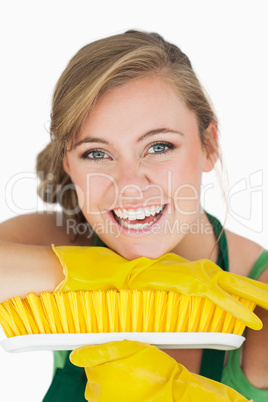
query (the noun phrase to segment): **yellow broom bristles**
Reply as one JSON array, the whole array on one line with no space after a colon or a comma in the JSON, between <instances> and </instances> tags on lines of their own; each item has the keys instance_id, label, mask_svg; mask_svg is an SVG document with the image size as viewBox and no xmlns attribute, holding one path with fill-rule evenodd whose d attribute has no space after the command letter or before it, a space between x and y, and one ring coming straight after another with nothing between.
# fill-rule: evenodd
<instances>
[{"instance_id":1,"label":"yellow broom bristles","mask_svg":"<svg viewBox=\"0 0 268 402\"><path fill-rule=\"evenodd\" d=\"M107 290L105 291L81 291L59 292L52 293L44 292L37 296L31 293L24 299L15 297L0 304L0 323L7 337L31 334L82 333L117 332L220 332L241 335L246 325L233 316L214 304L208 299L195 296L189 296L172 292L149 290ZM236 297L240 302L253 311L255 307L254 303L242 298Z\"/></svg>"}]
</instances>

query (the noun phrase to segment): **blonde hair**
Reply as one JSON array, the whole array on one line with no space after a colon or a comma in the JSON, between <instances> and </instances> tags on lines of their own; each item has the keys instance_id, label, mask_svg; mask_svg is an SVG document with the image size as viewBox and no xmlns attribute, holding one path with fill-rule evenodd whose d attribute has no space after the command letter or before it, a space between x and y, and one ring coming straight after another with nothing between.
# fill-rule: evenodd
<instances>
[{"instance_id":1,"label":"blonde hair","mask_svg":"<svg viewBox=\"0 0 268 402\"><path fill-rule=\"evenodd\" d=\"M45 202L58 203L62 206L65 215L72 216L77 223L86 221L79 207L76 192L70 178L63 169L63 159L65 152L73 147L74 141L81 129L88 115L101 95L110 90L126 83L132 79L151 74L160 76L174 86L180 98L189 109L195 113L198 123L201 142L206 149L214 145L207 129L211 121L217 125L217 119L210 103L195 73L187 56L176 46L166 41L159 34L137 31L128 31L124 33L99 40L85 46L72 58L56 84L53 96L50 129L51 141L48 145L37 157L37 170L40 180L38 191L39 195Z\"/></svg>"}]
</instances>

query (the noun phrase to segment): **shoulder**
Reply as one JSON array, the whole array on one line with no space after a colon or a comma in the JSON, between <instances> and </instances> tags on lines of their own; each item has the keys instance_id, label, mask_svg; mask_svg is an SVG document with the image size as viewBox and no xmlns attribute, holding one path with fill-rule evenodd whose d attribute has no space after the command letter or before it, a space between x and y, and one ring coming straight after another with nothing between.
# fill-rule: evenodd
<instances>
[{"instance_id":1,"label":"shoulder","mask_svg":"<svg viewBox=\"0 0 268 402\"><path fill-rule=\"evenodd\" d=\"M53 243L56 245L92 245L92 234L85 225L85 230L80 230L80 234L74 242L74 236L77 232L73 223L66 224L66 222L61 212L43 212L39 213L27 214L14 217L0 224L0 240L10 242L26 244L47 246Z\"/></svg>"},{"instance_id":2,"label":"shoulder","mask_svg":"<svg viewBox=\"0 0 268 402\"><path fill-rule=\"evenodd\" d=\"M225 230L227 240L229 256L229 271L236 274L244 276L248 276L251 270L261 254L264 250L262 246L242 236L236 234L228 230Z\"/></svg>"}]
</instances>

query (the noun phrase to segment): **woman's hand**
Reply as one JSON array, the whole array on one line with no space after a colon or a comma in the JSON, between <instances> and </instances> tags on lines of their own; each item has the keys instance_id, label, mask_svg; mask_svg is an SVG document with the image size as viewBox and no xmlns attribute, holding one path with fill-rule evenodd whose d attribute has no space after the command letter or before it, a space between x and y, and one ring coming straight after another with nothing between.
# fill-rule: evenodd
<instances>
[{"instance_id":1,"label":"woman's hand","mask_svg":"<svg viewBox=\"0 0 268 402\"><path fill-rule=\"evenodd\" d=\"M213 262L206 260L189 261L171 253L154 260L144 257L129 261L120 256L111 250L103 247L52 247L63 267L65 278L56 290L66 291L73 290L138 289L148 289L174 291L191 296L200 296L208 299L253 329L260 329L262 324L258 317L248 308L231 295L241 296L247 300L268 309L268 285L240 276L225 272Z\"/></svg>"},{"instance_id":2,"label":"woman's hand","mask_svg":"<svg viewBox=\"0 0 268 402\"><path fill-rule=\"evenodd\" d=\"M124 340L100 345L82 347L75 350L70 354L70 359L73 364L85 368L88 379L85 394L87 400L93 402L121 402L144 401L151 402L196 401L243 402L248 400L234 390L222 384L190 372L165 353L154 346L140 342Z\"/></svg>"}]
</instances>

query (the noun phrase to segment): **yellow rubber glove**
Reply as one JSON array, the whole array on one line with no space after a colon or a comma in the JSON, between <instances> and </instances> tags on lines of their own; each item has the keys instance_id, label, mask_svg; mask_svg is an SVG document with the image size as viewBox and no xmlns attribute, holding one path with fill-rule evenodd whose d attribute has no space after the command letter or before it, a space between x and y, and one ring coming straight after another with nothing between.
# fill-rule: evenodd
<instances>
[{"instance_id":1,"label":"yellow rubber glove","mask_svg":"<svg viewBox=\"0 0 268 402\"><path fill-rule=\"evenodd\" d=\"M85 392L85 398L92 402L129 402L136 401L156 402L191 401L244 402L248 400L230 387L190 372L168 355L154 346L140 342L123 340L99 345L82 347L74 350L70 356L71 363L85 368L88 381Z\"/></svg>"},{"instance_id":2,"label":"yellow rubber glove","mask_svg":"<svg viewBox=\"0 0 268 402\"><path fill-rule=\"evenodd\" d=\"M64 269L65 279L54 291L84 290L129 289L148 289L174 291L188 295L205 297L253 329L262 329L262 322L254 313L235 299L232 295L236 295L251 301L268 310L268 285L240 276L225 272L213 262L204 259L191 262L170 252L154 260L144 257L130 261L125 259L113 251L103 247L72 247L66 246L58 247L52 246Z\"/></svg>"}]
</instances>

